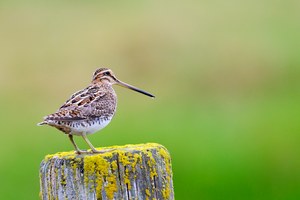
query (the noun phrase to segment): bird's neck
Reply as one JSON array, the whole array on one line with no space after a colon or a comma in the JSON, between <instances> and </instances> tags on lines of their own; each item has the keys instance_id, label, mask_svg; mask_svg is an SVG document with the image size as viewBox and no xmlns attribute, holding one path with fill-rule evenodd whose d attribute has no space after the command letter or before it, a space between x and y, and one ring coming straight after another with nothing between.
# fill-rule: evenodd
<instances>
[{"instance_id":1,"label":"bird's neck","mask_svg":"<svg viewBox=\"0 0 300 200\"><path fill-rule=\"evenodd\" d=\"M91 84L93 85L104 91L108 92L109 93L115 93L114 89L113 88L111 83L106 82L102 83L104 82L99 83L99 82L95 84Z\"/></svg>"}]
</instances>

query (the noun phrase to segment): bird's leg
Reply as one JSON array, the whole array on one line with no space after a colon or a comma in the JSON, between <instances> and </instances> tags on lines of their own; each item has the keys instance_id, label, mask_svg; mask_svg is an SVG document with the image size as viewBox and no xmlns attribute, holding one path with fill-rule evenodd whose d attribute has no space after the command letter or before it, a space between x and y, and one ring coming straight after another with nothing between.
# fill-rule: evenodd
<instances>
[{"instance_id":1,"label":"bird's leg","mask_svg":"<svg viewBox=\"0 0 300 200\"><path fill-rule=\"evenodd\" d=\"M82 136L85 141L89 146L91 149L93 153L102 153L105 151L100 151L96 150L89 140L88 139L86 135L87 134L83 132L82 135Z\"/></svg>"},{"instance_id":2,"label":"bird's leg","mask_svg":"<svg viewBox=\"0 0 300 200\"><path fill-rule=\"evenodd\" d=\"M86 151L80 150L76 144L73 138L73 135L69 134L68 135L68 136L71 142L75 148L76 149L76 153L81 154L82 153L86 153Z\"/></svg>"}]
</instances>

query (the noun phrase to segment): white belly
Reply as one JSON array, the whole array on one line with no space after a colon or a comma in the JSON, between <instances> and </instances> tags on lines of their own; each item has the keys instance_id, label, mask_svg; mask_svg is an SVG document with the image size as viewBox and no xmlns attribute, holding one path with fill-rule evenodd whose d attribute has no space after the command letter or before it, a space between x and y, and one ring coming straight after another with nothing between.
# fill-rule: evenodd
<instances>
[{"instance_id":1,"label":"white belly","mask_svg":"<svg viewBox=\"0 0 300 200\"><path fill-rule=\"evenodd\" d=\"M85 132L87 134L92 134L102 129L107 126L110 122L112 118L107 118L105 119L98 119L94 121L84 122L80 122L76 123L71 126L71 134L73 135L77 135L81 136L81 133Z\"/></svg>"}]
</instances>

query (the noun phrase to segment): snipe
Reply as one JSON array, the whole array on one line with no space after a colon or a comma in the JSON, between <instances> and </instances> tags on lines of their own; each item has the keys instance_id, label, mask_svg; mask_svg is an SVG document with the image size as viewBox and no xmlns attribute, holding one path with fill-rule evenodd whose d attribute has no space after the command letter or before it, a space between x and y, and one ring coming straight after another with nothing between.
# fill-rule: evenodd
<instances>
[{"instance_id":1,"label":"snipe","mask_svg":"<svg viewBox=\"0 0 300 200\"><path fill-rule=\"evenodd\" d=\"M116 111L117 97L112 85L116 84L154 98L154 95L118 80L111 70L107 68L99 68L94 73L91 84L88 87L73 94L55 113L45 116L43 122L38 123L38 125L49 125L58 129L68 135L78 154L85 152L79 149L74 140L73 135L81 136L89 146L93 153L101 153L101 151L96 150L87 137L87 135L97 132L107 126L113 117Z\"/></svg>"}]
</instances>

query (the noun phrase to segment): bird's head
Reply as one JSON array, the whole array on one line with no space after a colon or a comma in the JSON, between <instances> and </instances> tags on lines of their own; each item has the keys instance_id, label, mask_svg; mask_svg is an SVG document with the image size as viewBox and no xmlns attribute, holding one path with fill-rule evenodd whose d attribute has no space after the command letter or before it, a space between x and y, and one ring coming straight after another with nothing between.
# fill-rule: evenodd
<instances>
[{"instance_id":1,"label":"bird's head","mask_svg":"<svg viewBox=\"0 0 300 200\"><path fill-rule=\"evenodd\" d=\"M102 83L115 84L117 80L117 79L113 73L112 70L111 70L107 68L100 68L96 70L93 75L92 83Z\"/></svg>"},{"instance_id":2,"label":"bird's head","mask_svg":"<svg viewBox=\"0 0 300 200\"><path fill-rule=\"evenodd\" d=\"M148 96L154 98L155 96L145 91L130 85L119 80L116 77L112 71L113 70L111 70L107 68L99 68L94 72L92 82L94 84L107 84L114 85L114 84L130 89Z\"/></svg>"}]
</instances>

